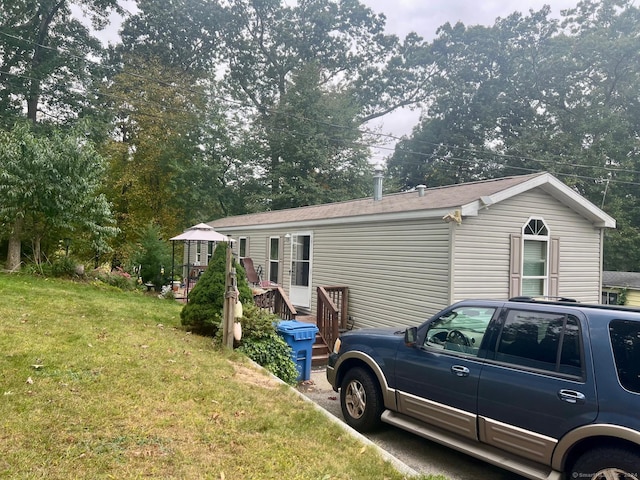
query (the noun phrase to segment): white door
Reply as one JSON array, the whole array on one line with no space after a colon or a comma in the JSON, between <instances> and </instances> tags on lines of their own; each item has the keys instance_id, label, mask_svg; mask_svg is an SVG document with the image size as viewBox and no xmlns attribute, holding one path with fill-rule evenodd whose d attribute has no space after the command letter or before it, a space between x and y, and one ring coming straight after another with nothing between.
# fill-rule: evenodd
<instances>
[{"instance_id":1,"label":"white door","mask_svg":"<svg viewBox=\"0 0 640 480\"><path fill-rule=\"evenodd\" d=\"M295 306L310 308L311 304L311 271L312 235L306 232L293 234L291 238L291 264L290 268L291 274L289 296L292 304Z\"/></svg>"}]
</instances>

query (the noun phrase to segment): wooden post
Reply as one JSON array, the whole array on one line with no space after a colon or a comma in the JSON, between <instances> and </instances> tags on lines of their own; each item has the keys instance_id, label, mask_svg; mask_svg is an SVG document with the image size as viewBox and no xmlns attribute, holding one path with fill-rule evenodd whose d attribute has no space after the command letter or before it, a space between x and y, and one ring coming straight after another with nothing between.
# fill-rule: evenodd
<instances>
[{"instance_id":1,"label":"wooden post","mask_svg":"<svg viewBox=\"0 0 640 480\"><path fill-rule=\"evenodd\" d=\"M234 317L234 308L237 294L236 293L236 275L235 268L232 268L232 252L230 244L228 244L226 253L225 284L225 299L223 307L223 342L225 346L232 349L234 339L233 335Z\"/></svg>"}]
</instances>

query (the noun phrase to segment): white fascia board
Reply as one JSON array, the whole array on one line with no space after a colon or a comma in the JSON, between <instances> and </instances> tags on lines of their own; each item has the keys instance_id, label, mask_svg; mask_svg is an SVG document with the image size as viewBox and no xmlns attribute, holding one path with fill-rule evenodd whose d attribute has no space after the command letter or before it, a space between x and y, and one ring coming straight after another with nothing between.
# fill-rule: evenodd
<instances>
[{"instance_id":1,"label":"white fascia board","mask_svg":"<svg viewBox=\"0 0 640 480\"><path fill-rule=\"evenodd\" d=\"M591 221L595 226L603 228L616 228L616 223L615 219L607 214L584 197L549 173L545 173L535 177L522 183L491 195L491 199L496 203L507 199L530 190L534 188L539 187L562 203ZM466 214L471 216L474 208L480 209L482 206L481 202L477 201L464 206L470 212ZM463 215L465 215L465 209L463 208Z\"/></svg>"},{"instance_id":2,"label":"white fascia board","mask_svg":"<svg viewBox=\"0 0 640 480\"><path fill-rule=\"evenodd\" d=\"M390 221L440 219L460 207L451 207L444 209L428 209L403 212L393 212L381 214L365 215L323 219L318 219L290 222L276 223L253 225L225 226L221 224L216 224L216 230L228 234L239 232L283 229L294 230L309 229L314 227L344 225L349 225L361 223L380 223Z\"/></svg>"}]
</instances>

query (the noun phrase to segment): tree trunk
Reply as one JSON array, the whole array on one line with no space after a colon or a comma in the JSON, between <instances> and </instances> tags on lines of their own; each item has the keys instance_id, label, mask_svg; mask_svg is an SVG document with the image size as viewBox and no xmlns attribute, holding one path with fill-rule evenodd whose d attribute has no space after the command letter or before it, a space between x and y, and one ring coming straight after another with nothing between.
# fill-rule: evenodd
<instances>
[{"instance_id":1,"label":"tree trunk","mask_svg":"<svg viewBox=\"0 0 640 480\"><path fill-rule=\"evenodd\" d=\"M20 217L15 220L9 239L7 258L6 265L6 269L13 272L20 267L21 251L21 238L24 219Z\"/></svg>"},{"instance_id":2,"label":"tree trunk","mask_svg":"<svg viewBox=\"0 0 640 480\"><path fill-rule=\"evenodd\" d=\"M41 263L41 238L38 234L33 241L33 245L34 261L39 267Z\"/></svg>"}]
</instances>

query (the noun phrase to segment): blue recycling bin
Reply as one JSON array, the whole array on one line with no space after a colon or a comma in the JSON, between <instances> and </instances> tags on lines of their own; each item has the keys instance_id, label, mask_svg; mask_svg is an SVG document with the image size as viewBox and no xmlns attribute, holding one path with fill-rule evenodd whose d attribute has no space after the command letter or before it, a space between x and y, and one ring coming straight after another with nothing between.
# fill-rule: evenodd
<instances>
[{"instance_id":1,"label":"blue recycling bin","mask_svg":"<svg viewBox=\"0 0 640 480\"><path fill-rule=\"evenodd\" d=\"M312 359L312 350L318 328L315 325L294 320L279 321L276 328L278 333L292 349L291 357L296 365L299 374L297 380L300 381L309 380L310 376Z\"/></svg>"}]
</instances>

